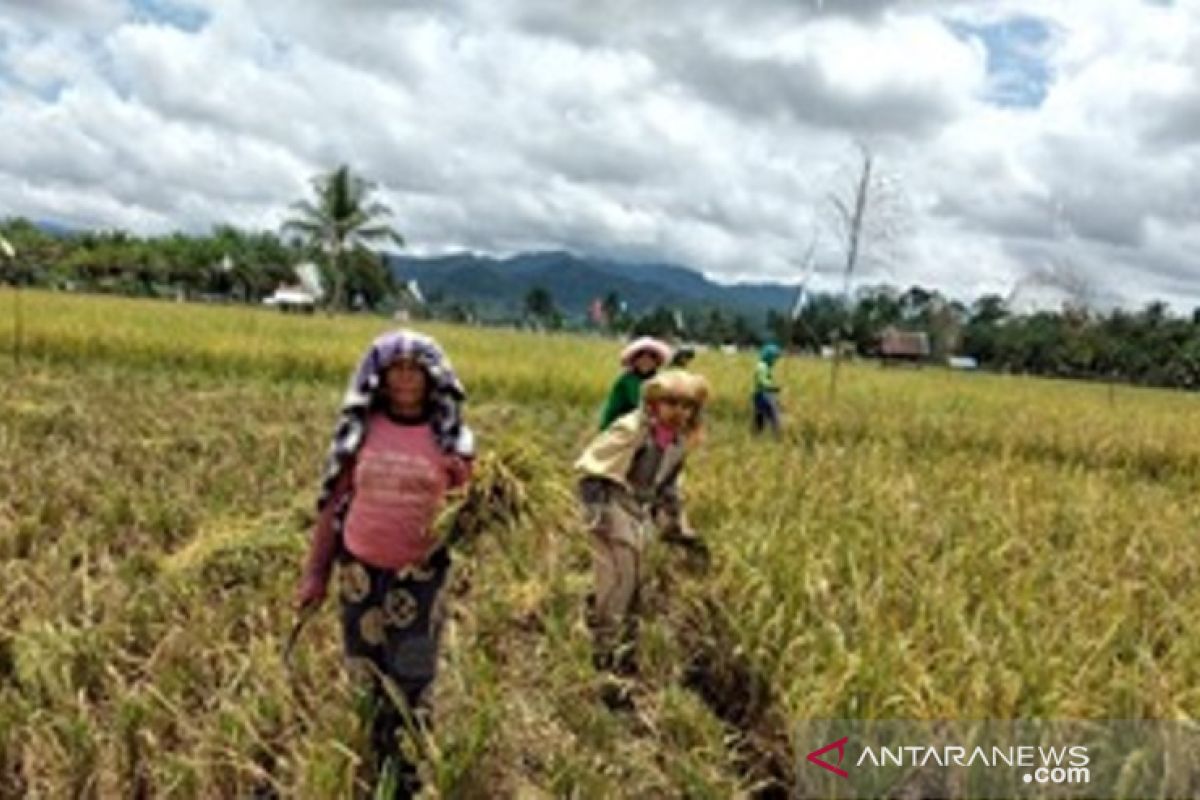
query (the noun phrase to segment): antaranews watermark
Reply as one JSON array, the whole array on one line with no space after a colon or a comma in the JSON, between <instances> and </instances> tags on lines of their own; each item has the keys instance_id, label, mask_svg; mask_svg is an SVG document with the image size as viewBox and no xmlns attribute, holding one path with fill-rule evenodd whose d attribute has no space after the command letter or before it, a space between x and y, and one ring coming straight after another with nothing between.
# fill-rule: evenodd
<instances>
[{"instance_id":1,"label":"antaranews watermark","mask_svg":"<svg viewBox=\"0 0 1200 800\"><path fill-rule=\"evenodd\" d=\"M981 798L1054 797L1083 799L1195 797L1200 786L1200 726L1192 723L1129 720L921 721L818 720L801 723L797 728L797 796L831 798L910 796L929 798Z\"/></svg>"}]
</instances>

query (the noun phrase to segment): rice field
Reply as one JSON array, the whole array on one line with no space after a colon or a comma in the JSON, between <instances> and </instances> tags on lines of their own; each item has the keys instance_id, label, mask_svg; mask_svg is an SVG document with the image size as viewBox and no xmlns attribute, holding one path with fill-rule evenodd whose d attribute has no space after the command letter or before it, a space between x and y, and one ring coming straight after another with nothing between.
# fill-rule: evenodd
<instances>
[{"instance_id":1,"label":"rice field","mask_svg":"<svg viewBox=\"0 0 1200 800\"><path fill-rule=\"evenodd\" d=\"M654 549L635 714L614 714L599 703L581 607L590 581L587 545L573 502L570 463L591 433L620 345L612 340L433 325L471 394L469 413L489 465L521 483L525 507L460 553L453 584L454 613L437 692L437 726L425 749L429 797L723 797L778 794L794 767L787 730L806 718L1179 718L1200 716L1200 647L1187 626L1200 609L1199 425L1195 397L1187 394L927 369L892 371L861 363L844 368L837 398L828 398L828 364L786 357L776 369L786 410L784 441L756 440L749 434L748 395L754 356L701 353L693 368L711 378L716 394L706 441L689 465L686 484L690 514L714 551L707 573L673 552ZM367 341L391 325L380 318L288 317L266 311L24 292L21 361L13 359L13 293L0 294L0 797L354 797L362 752L330 602L303 635L292 669L279 656L293 618L289 603L310 527L319 471L344 383Z\"/></svg>"}]
</instances>

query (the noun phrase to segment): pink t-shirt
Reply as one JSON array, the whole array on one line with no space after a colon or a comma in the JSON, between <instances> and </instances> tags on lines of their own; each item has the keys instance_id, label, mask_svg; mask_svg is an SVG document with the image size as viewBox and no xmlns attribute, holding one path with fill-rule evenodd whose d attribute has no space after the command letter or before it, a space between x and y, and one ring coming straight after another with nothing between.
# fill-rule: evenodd
<instances>
[{"instance_id":1,"label":"pink t-shirt","mask_svg":"<svg viewBox=\"0 0 1200 800\"><path fill-rule=\"evenodd\" d=\"M430 530L454 475L452 460L439 448L429 424L401 425L376 412L368 418L366 438L358 453L353 475L353 494L344 530L345 547L357 558L379 568L395 569L421 562L427 555L435 541Z\"/></svg>"}]
</instances>

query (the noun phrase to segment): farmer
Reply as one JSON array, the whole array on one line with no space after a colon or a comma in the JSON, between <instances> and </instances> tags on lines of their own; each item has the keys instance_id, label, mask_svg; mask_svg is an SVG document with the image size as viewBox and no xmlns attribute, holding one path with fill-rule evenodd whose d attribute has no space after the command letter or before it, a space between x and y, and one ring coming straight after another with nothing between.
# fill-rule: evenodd
<instances>
[{"instance_id":1,"label":"farmer","mask_svg":"<svg viewBox=\"0 0 1200 800\"><path fill-rule=\"evenodd\" d=\"M409 797L419 789L416 766L401 754L398 730L417 731L429 724L429 694L435 674L439 637L445 614L443 590L450 564L448 549L437 547L430 528L448 493L468 483L473 459L473 436L460 417L465 393L444 353L433 339L412 331L400 330L377 337L361 360L343 400L318 501L318 517L295 602L303 610L318 605L324 600L333 563L337 560L344 649L348 672L362 686L377 773L382 781L395 780L396 797Z\"/></svg>"},{"instance_id":2,"label":"farmer","mask_svg":"<svg viewBox=\"0 0 1200 800\"><path fill-rule=\"evenodd\" d=\"M694 358L696 354L695 348L690 345L684 344L675 349L668 365L669 368L687 369Z\"/></svg>"},{"instance_id":3,"label":"farmer","mask_svg":"<svg viewBox=\"0 0 1200 800\"><path fill-rule=\"evenodd\" d=\"M773 368L780 355L780 348L775 343L768 343L761 348L760 357L755 369L754 378L754 386L752 398L754 419L754 431L759 434L768 426L777 438L780 434L780 411L778 397L779 387L774 381Z\"/></svg>"},{"instance_id":4,"label":"farmer","mask_svg":"<svg viewBox=\"0 0 1200 800\"><path fill-rule=\"evenodd\" d=\"M589 529L593 555L594 591L590 599L589 619L594 639L593 659L597 668L615 677L636 672L636 610L649 523L653 515L665 538L683 539L703 545L694 531L686 529L678 483L688 449L698 442L702 422L701 417L710 389L703 377L680 370L670 370L645 383L641 409L621 417L588 445L575 466L580 475L579 492ZM619 682L608 685L617 689L617 694L607 693L606 702L623 704L629 698Z\"/></svg>"},{"instance_id":5,"label":"farmer","mask_svg":"<svg viewBox=\"0 0 1200 800\"><path fill-rule=\"evenodd\" d=\"M611 388L602 412L600 430L604 431L618 418L639 408L642 384L656 374L671 358L671 349L666 343L651 337L641 337L629 344L620 355L623 371Z\"/></svg>"}]
</instances>

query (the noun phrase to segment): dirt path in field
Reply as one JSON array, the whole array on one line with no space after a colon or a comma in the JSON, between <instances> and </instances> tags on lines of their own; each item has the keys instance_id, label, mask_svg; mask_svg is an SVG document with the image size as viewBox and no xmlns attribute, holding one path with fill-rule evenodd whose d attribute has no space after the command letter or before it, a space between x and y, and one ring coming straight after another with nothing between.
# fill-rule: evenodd
<instances>
[{"instance_id":1,"label":"dirt path in field","mask_svg":"<svg viewBox=\"0 0 1200 800\"><path fill-rule=\"evenodd\" d=\"M768 800L787 798L796 783L794 748L790 739L787 719L777 704L773 687L738 650L735 637L716 599L706 596L689 608L677 631L682 651L691 654L683 672L682 685L696 694L705 704L735 734L729 739L732 761L741 778L752 787L751 796Z\"/></svg>"}]
</instances>

